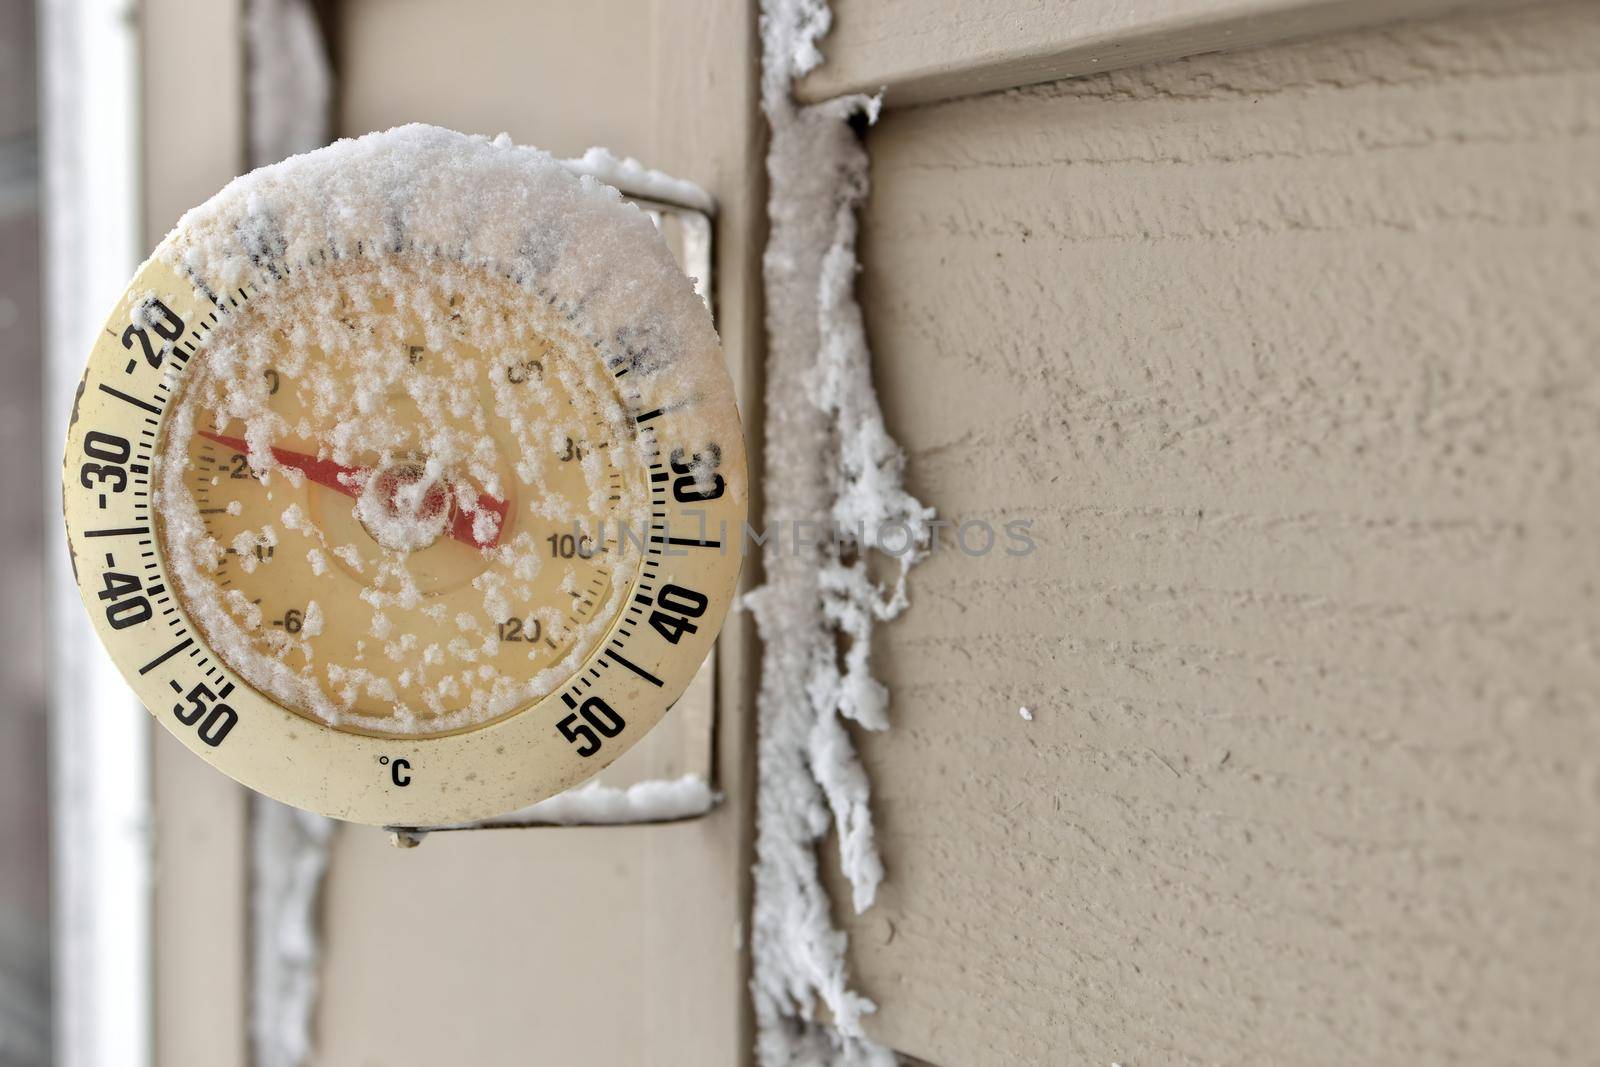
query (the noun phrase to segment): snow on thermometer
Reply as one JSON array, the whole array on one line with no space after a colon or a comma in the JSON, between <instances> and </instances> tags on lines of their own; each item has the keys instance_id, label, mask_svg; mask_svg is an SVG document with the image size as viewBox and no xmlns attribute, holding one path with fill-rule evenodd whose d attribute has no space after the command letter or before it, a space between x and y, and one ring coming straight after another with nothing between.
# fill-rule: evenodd
<instances>
[{"instance_id":1,"label":"snow on thermometer","mask_svg":"<svg viewBox=\"0 0 1600 1067\"><path fill-rule=\"evenodd\" d=\"M109 652L151 712L192 750L240 782L294 805L360 823L425 826L489 817L548 797L598 772L660 720L708 654L734 591L747 489L741 426L709 315L646 215L592 177L575 177L543 152L415 125L338 144L244 176L185 217L137 273L92 352L74 409L63 462L66 523L82 597Z\"/></svg>"}]
</instances>

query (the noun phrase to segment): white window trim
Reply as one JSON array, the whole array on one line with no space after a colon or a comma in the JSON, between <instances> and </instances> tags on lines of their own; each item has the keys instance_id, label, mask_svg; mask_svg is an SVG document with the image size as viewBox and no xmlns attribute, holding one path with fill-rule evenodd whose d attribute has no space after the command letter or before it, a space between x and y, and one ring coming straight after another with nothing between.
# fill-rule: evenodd
<instances>
[{"instance_id":1,"label":"white window trim","mask_svg":"<svg viewBox=\"0 0 1600 1067\"><path fill-rule=\"evenodd\" d=\"M47 608L50 630L53 928L53 999L55 1058L60 1067L150 1067L153 1047L149 731L147 718L96 638L79 600L64 537L47 538ZM45 0L39 8L44 196L45 326L44 454L47 514L60 514L60 446L90 346L139 260L138 9L128 0Z\"/></svg>"}]
</instances>

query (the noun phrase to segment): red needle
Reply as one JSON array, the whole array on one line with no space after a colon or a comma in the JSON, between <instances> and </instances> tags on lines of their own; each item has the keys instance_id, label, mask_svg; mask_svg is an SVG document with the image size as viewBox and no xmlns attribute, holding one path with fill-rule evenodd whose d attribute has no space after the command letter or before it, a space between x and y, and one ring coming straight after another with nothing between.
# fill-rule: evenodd
<instances>
[{"instance_id":1,"label":"red needle","mask_svg":"<svg viewBox=\"0 0 1600 1067\"><path fill-rule=\"evenodd\" d=\"M272 455L279 464L297 469L311 481L351 497L359 496L368 468L347 466L304 453L272 446ZM487 540L479 541L474 532L473 516L452 505L450 537L475 548L493 548L499 544L509 508L507 502L481 492L476 503L477 511L488 511L496 516L494 532ZM248 444L244 439L199 429L198 435L242 454L249 454Z\"/></svg>"}]
</instances>

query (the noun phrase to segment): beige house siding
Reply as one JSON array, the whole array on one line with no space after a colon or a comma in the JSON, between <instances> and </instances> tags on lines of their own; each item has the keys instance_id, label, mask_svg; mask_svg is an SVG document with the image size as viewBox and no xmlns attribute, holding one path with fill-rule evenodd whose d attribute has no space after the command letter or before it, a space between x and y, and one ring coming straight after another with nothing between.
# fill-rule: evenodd
<instances>
[{"instance_id":1,"label":"beige house siding","mask_svg":"<svg viewBox=\"0 0 1600 1067\"><path fill-rule=\"evenodd\" d=\"M892 730L863 738L889 874L876 909L851 924L853 967L881 1011L869 1027L878 1038L936 1064L1587 1064L1600 1040L1600 392L1600 8L1571 4L1441 20L1152 67L888 114L868 136L874 172L861 288L889 425L909 449L912 489L950 519L1033 519L1034 555L972 559L948 548L913 574L913 609L889 627L876 659L894 694Z\"/></svg>"}]
</instances>

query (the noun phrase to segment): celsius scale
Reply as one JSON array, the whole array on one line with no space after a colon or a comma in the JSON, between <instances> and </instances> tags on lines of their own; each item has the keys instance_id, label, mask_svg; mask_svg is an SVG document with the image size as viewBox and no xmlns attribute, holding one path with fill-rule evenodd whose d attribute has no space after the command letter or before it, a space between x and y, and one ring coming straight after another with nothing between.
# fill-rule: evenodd
<instances>
[{"instance_id":1,"label":"celsius scale","mask_svg":"<svg viewBox=\"0 0 1600 1067\"><path fill-rule=\"evenodd\" d=\"M76 580L100 638L146 708L189 749L242 784L300 808L365 824L420 827L459 824L525 807L595 775L660 721L709 653L734 593L748 490L736 403L707 310L644 212L595 179L575 177L543 152L416 125L337 144L242 177L185 217L134 276L93 350L72 411L64 459L64 509Z\"/></svg>"}]
</instances>

